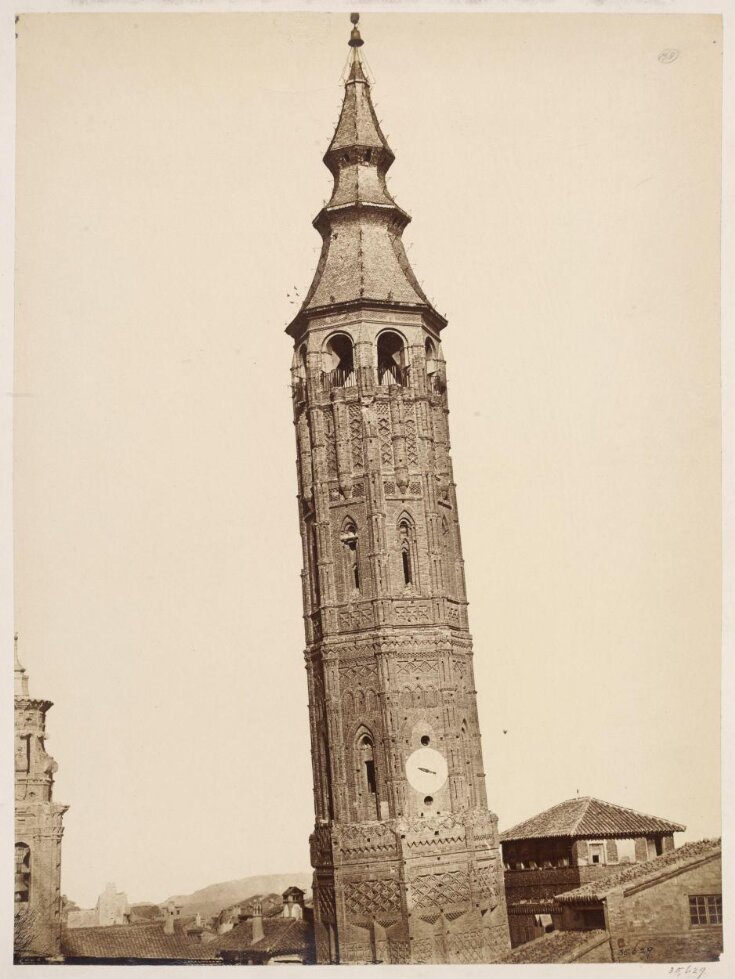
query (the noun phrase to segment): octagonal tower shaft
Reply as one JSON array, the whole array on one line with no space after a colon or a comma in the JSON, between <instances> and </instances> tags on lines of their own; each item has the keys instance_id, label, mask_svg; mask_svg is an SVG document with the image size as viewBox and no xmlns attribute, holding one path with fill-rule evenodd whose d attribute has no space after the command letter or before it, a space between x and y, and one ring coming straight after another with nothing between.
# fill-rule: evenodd
<instances>
[{"instance_id":1,"label":"octagonal tower shaft","mask_svg":"<svg viewBox=\"0 0 735 979\"><path fill-rule=\"evenodd\" d=\"M324 239L319 265L302 308L287 330L295 342L292 376L303 559L302 575L316 826L311 838L318 962L491 962L509 947L496 817L488 810L477 713L459 523L449 447L447 386L439 333L446 324L424 295L408 263L400 237L410 217L391 198L384 177L394 158L376 118L354 35L351 41L353 51L339 123L324 160L334 177L334 194L313 223Z\"/></svg>"}]
</instances>

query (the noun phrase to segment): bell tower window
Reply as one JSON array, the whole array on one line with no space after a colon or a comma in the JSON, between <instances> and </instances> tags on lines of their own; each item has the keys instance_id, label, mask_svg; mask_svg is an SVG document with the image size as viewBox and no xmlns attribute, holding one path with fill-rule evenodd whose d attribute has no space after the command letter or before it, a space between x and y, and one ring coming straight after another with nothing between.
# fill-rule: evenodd
<instances>
[{"instance_id":1,"label":"bell tower window","mask_svg":"<svg viewBox=\"0 0 735 979\"><path fill-rule=\"evenodd\" d=\"M326 386L330 390L334 388L351 386L355 386L354 357L354 351L352 341L346 334L334 334L326 343L323 356L323 369Z\"/></svg>"},{"instance_id":2,"label":"bell tower window","mask_svg":"<svg viewBox=\"0 0 735 979\"><path fill-rule=\"evenodd\" d=\"M430 377L437 369L436 356L436 348L432 340L427 337L425 341L425 352L426 372Z\"/></svg>"},{"instance_id":3,"label":"bell tower window","mask_svg":"<svg viewBox=\"0 0 735 979\"><path fill-rule=\"evenodd\" d=\"M386 386L393 384L405 386L407 382L407 369L405 361L405 345L402 337L390 330L379 335L377 346L378 384Z\"/></svg>"}]
</instances>

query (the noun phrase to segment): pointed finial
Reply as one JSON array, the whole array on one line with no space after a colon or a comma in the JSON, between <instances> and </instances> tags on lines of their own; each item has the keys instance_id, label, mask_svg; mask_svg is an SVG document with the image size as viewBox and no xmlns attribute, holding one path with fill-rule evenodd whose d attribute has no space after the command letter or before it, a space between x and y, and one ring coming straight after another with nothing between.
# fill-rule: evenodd
<instances>
[{"instance_id":1,"label":"pointed finial","mask_svg":"<svg viewBox=\"0 0 735 979\"><path fill-rule=\"evenodd\" d=\"M28 679L26 672L19 659L18 652L18 641L19 637L17 631L14 635L14 654L15 696L27 697L29 692L28 683Z\"/></svg>"},{"instance_id":2,"label":"pointed finial","mask_svg":"<svg viewBox=\"0 0 735 979\"><path fill-rule=\"evenodd\" d=\"M354 48L358 48L364 44L364 41L362 40L358 26L360 13L355 12L350 14L350 19L353 26L348 44Z\"/></svg>"}]
</instances>

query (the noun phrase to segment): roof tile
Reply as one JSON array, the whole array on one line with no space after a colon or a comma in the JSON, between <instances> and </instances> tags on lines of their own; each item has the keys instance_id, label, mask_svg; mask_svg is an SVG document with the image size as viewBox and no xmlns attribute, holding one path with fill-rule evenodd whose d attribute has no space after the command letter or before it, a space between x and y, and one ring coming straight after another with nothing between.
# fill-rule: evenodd
<instances>
[{"instance_id":1,"label":"roof tile","mask_svg":"<svg viewBox=\"0 0 735 979\"><path fill-rule=\"evenodd\" d=\"M62 936L62 952L66 957L98 959L138 959L149 960L212 961L217 959L217 953L213 946L189 939L179 932L170 935L163 932L163 923L159 922L113 926L102 926L65 930Z\"/></svg>"},{"instance_id":2,"label":"roof tile","mask_svg":"<svg viewBox=\"0 0 735 979\"><path fill-rule=\"evenodd\" d=\"M591 797L577 797L565 801L501 833L500 842L506 842L536 838L562 837L629 836L653 833L670 833L684 831L686 826Z\"/></svg>"},{"instance_id":3,"label":"roof tile","mask_svg":"<svg viewBox=\"0 0 735 979\"><path fill-rule=\"evenodd\" d=\"M598 944L607 937L607 932L603 930L589 930L585 931L557 931L546 934L535 940L519 946L514 949L500 960L498 964L529 964L560 963L568 960L581 952L588 943L591 947Z\"/></svg>"},{"instance_id":4,"label":"roof tile","mask_svg":"<svg viewBox=\"0 0 735 979\"><path fill-rule=\"evenodd\" d=\"M556 896L555 900L565 903L584 903L588 901L600 900L606 895L617 888L630 884L650 882L676 868L685 869L688 865L709 857L715 857L721 853L721 841L717 839L691 842L645 862L627 865L625 869Z\"/></svg>"}]
</instances>

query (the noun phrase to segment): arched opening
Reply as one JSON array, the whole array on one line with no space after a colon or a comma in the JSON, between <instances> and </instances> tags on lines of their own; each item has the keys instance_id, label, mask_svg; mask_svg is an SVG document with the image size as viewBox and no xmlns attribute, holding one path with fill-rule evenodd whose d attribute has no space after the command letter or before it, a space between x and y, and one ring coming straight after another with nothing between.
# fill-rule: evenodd
<instances>
[{"instance_id":1,"label":"arched opening","mask_svg":"<svg viewBox=\"0 0 735 979\"><path fill-rule=\"evenodd\" d=\"M23 906L28 905L30 900L31 868L30 863L30 849L28 845L24 843L15 843L15 906Z\"/></svg>"},{"instance_id":2,"label":"arched opening","mask_svg":"<svg viewBox=\"0 0 735 979\"><path fill-rule=\"evenodd\" d=\"M352 520L346 520L340 537L343 547L346 586L348 592L360 592L361 586L359 559L359 544L356 526Z\"/></svg>"},{"instance_id":3,"label":"arched opening","mask_svg":"<svg viewBox=\"0 0 735 979\"><path fill-rule=\"evenodd\" d=\"M403 588L414 588L417 584L417 573L416 550L414 526L408 516L404 515L398 521L398 531Z\"/></svg>"},{"instance_id":4,"label":"arched opening","mask_svg":"<svg viewBox=\"0 0 735 979\"><path fill-rule=\"evenodd\" d=\"M393 384L405 386L407 379L407 368L405 360L405 344L401 336L391 331L386 331L378 336L377 349L378 383L385 386Z\"/></svg>"},{"instance_id":5,"label":"arched opening","mask_svg":"<svg viewBox=\"0 0 735 979\"><path fill-rule=\"evenodd\" d=\"M358 777L360 797L360 808L363 818L371 819L379 817L378 787L374 744L371 735L363 730L358 735L357 751L359 772Z\"/></svg>"},{"instance_id":6,"label":"arched opening","mask_svg":"<svg viewBox=\"0 0 735 979\"><path fill-rule=\"evenodd\" d=\"M304 343L298 349L294 355L292 370L292 384L294 396L298 402L302 402L305 398L306 390L307 363L307 357L306 344Z\"/></svg>"},{"instance_id":7,"label":"arched opening","mask_svg":"<svg viewBox=\"0 0 735 979\"><path fill-rule=\"evenodd\" d=\"M307 362L307 348L305 342L297 349L294 361L294 371L297 377L298 377L305 381L306 376Z\"/></svg>"},{"instance_id":8,"label":"arched opening","mask_svg":"<svg viewBox=\"0 0 735 979\"><path fill-rule=\"evenodd\" d=\"M425 352L426 372L430 377L437 369L436 347L431 338L427 337L425 341Z\"/></svg>"},{"instance_id":9,"label":"arched opening","mask_svg":"<svg viewBox=\"0 0 735 979\"><path fill-rule=\"evenodd\" d=\"M438 394L442 394L446 389L446 378L444 369L438 353L436 344L430 337L426 337L424 346L425 348L425 367L429 389Z\"/></svg>"},{"instance_id":10,"label":"arched opening","mask_svg":"<svg viewBox=\"0 0 735 979\"><path fill-rule=\"evenodd\" d=\"M355 385L354 362L354 350L351 338L347 335L342 333L331 336L325 345L323 355L323 370L328 389Z\"/></svg>"}]
</instances>

